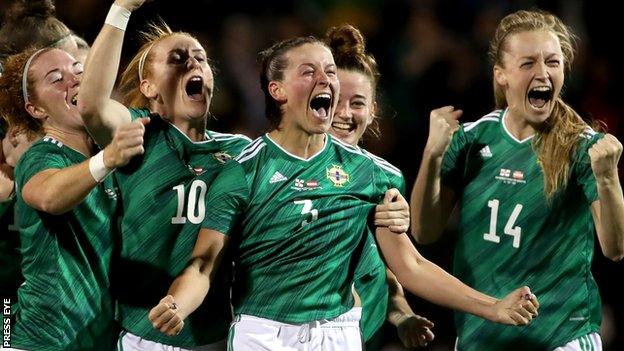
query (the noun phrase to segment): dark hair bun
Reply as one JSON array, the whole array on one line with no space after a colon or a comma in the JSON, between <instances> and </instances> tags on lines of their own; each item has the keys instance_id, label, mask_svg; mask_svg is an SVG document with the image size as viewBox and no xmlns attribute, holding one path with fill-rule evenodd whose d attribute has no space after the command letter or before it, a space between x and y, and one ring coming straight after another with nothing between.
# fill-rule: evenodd
<instances>
[{"instance_id":1,"label":"dark hair bun","mask_svg":"<svg viewBox=\"0 0 624 351\"><path fill-rule=\"evenodd\" d=\"M339 26L330 28L326 35L326 39L327 43L334 54L334 56L339 57L360 56L365 55L365 44L363 36L357 28L349 24L344 24Z\"/></svg>"}]
</instances>

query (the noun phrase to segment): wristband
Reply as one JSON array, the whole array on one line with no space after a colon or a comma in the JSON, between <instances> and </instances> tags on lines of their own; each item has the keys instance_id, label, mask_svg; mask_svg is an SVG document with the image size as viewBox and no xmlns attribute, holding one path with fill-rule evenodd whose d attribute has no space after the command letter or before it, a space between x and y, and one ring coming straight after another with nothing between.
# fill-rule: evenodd
<instances>
[{"instance_id":1,"label":"wristband","mask_svg":"<svg viewBox=\"0 0 624 351\"><path fill-rule=\"evenodd\" d=\"M131 12L125 8L114 4L111 7L105 20L105 23L117 28L125 32L131 13Z\"/></svg>"},{"instance_id":2,"label":"wristband","mask_svg":"<svg viewBox=\"0 0 624 351\"><path fill-rule=\"evenodd\" d=\"M110 169L105 166L103 157L105 152L103 150L99 152L94 156L89 159L89 170L91 174L95 181L99 183L106 178L109 174L113 172L114 169Z\"/></svg>"}]
</instances>

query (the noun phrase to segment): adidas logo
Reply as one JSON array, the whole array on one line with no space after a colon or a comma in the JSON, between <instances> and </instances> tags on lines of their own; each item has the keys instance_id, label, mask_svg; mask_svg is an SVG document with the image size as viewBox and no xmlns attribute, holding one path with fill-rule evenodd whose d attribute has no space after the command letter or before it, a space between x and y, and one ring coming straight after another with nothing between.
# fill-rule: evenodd
<instances>
[{"instance_id":1,"label":"adidas logo","mask_svg":"<svg viewBox=\"0 0 624 351\"><path fill-rule=\"evenodd\" d=\"M269 182L271 184L279 182L285 181L288 179L278 171L276 171L270 179Z\"/></svg>"},{"instance_id":2,"label":"adidas logo","mask_svg":"<svg viewBox=\"0 0 624 351\"><path fill-rule=\"evenodd\" d=\"M484 146L479 152L482 158L488 158L492 157L492 154L490 149L488 145Z\"/></svg>"}]
</instances>

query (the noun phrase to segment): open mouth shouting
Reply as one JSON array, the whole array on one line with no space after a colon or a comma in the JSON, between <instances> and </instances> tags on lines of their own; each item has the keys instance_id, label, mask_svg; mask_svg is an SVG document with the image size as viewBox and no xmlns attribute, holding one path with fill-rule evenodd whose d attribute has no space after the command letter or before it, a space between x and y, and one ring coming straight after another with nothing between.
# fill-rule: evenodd
<instances>
[{"instance_id":1,"label":"open mouth shouting","mask_svg":"<svg viewBox=\"0 0 624 351\"><path fill-rule=\"evenodd\" d=\"M544 109L549 102L553 99L553 91L552 87L545 85L535 86L529 90L527 96L529 104L536 110L540 110Z\"/></svg>"},{"instance_id":2,"label":"open mouth shouting","mask_svg":"<svg viewBox=\"0 0 624 351\"><path fill-rule=\"evenodd\" d=\"M332 103L332 94L324 92L313 97L310 101L309 107L312 111L314 116L321 119L326 119L330 117L330 111Z\"/></svg>"},{"instance_id":3,"label":"open mouth shouting","mask_svg":"<svg viewBox=\"0 0 624 351\"><path fill-rule=\"evenodd\" d=\"M185 91L190 100L197 101L204 101L204 79L200 76L192 76L186 83L185 87Z\"/></svg>"}]
</instances>

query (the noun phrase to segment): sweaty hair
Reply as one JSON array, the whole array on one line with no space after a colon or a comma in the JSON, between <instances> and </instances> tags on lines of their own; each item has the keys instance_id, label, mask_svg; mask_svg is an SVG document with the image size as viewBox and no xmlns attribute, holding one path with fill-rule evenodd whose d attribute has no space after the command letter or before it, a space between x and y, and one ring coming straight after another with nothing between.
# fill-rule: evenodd
<instances>
[{"instance_id":1,"label":"sweaty hair","mask_svg":"<svg viewBox=\"0 0 624 351\"><path fill-rule=\"evenodd\" d=\"M27 132L33 135L43 135L43 121L33 117L26 111L22 88L22 76L24 68L28 59L39 50L36 49L29 49L18 54L10 56L5 60L5 70L3 74L0 78L0 89L3 93L0 96L0 115L7 120L9 127L14 128L21 132ZM27 75L27 88L29 92L29 100L34 103L37 98L34 86L34 81L30 74ZM48 48L38 53L33 62L44 53L54 49Z\"/></svg>"},{"instance_id":2,"label":"sweaty hair","mask_svg":"<svg viewBox=\"0 0 624 351\"><path fill-rule=\"evenodd\" d=\"M289 63L286 55L290 50L306 44L318 44L328 47L325 43L313 36L308 36L304 37L299 37L281 41L274 44L269 48L259 53L259 60L261 64L260 81L261 88L265 96L266 116L270 123L272 129L278 128L281 121L282 113L280 106L270 94L268 86L271 81L283 81L284 77L284 73Z\"/></svg>"},{"instance_id":3,"label":"sweaty hair","mask_svg":"<svg viewBox=\"0 0 624 351\"><path fill-rule=\"evenodd\" d=\"M372 89L372 103L376 102L376 91L380 75L377 64L373 56L366 52L365 42L364 38L358 29L349 24L344 24L340 26L330 28L326 33L325 40L331 49L338 68L362 73L369 79ZM379 138L380 132L377 116L373 116L372 122L364 132Z\"/></svg>"},{"instance_id":4,"label":"sweaty hair","mask_svg":"<svg viewBox=\"0 0 624 351\"><path fill-rule=\"evenodd\" d=\"M120 90L123 96L123 102L126 106L136 108L149 108L149 100L140 90L140 76L145 79L151 76L151 64L154 58L153 51L153 47L162 40L175 35L184 35L196 39L187 32L173 32L167 24L162 20L158 22L149 23L145 31L140 32L141 39L144 43L127 66L121 76L120 86ZM142 60L142 72L138 72Z\"/></svg>"},{"instance_id":5,"label":"sweaty hair","mask_svg":"<svg viewBox=\"0 0 624 351\"><path fill-rule=\"evenodd\" d=\"M30 47L56 47L62 44L63 41L70 38L72 32L65 24L55 17L55 7L52 0L17 0L9 9L4 16L4 21L0 31L0 58L19 53Z\"/></svg>"},{"instance_id":6,"label":"sweaty hair","mask_svg":"<svg viewBox=\"0 0 624 351\"><path fill-rule=\"evenodd\" d=\"M579 135L589 127L576 112L562 100L561 96L553 96L554 107L552 113L542 126L536 131L536 136L533 140L533 146L544 175L544 191L547 198L551 199L557 191L566 187L569 177L571 162L579 141ZM575 50L574 46L576 38L569 28L559 18L545 11L535 10L530 11L522 10L508 15L501 20L491 41L488 55L492 63L497 66L504 67L503 54L507 49L508 39L514 34L531 31L543 31L553 33L558 37L563 55L566 71L570 70L574 57ZM493 80L496 108L507 108L507 103L503 88Z\"/></svg>"}]
</instances>

